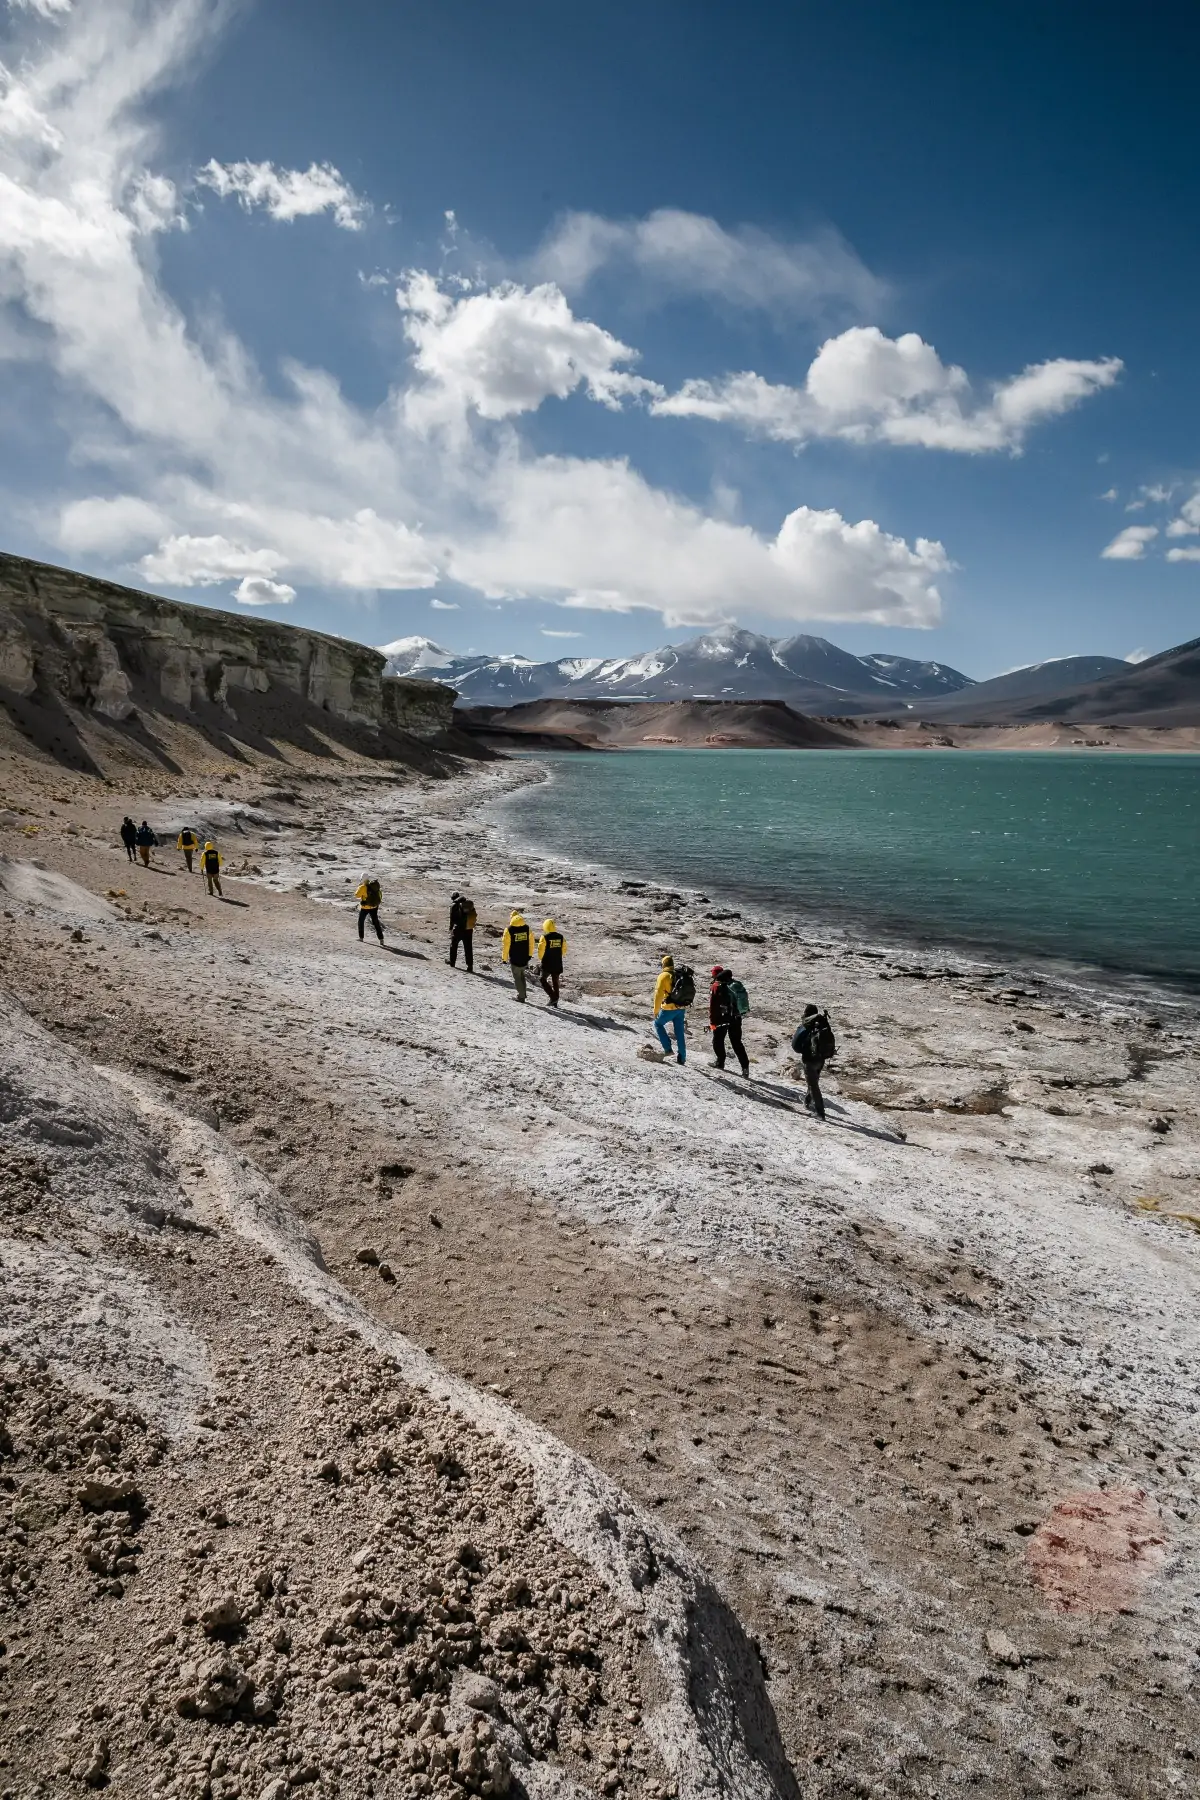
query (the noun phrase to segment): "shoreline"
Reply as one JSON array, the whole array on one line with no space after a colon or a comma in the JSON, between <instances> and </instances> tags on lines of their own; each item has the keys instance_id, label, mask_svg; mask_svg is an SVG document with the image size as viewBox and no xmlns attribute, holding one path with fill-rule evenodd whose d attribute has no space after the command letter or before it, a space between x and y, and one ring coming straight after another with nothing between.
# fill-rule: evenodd
<instances>
[{"instance_id":1,"label":"shoreline","mask_svg":"<svg viewBox=\"0 0 1200 1800\"><path fill-rule=\"evenodd\" d=\"M1003 964L996 978L1015 973L1078 998L1136 1008L1155 1007L1172 1011L1200 1028L1200 977L1174 981L1160 973L1124 969L1093 962L1074 963L1047 953L964 938L923 936L897 928L875 927L863 918L843 925L814 907L802 914L782 896L760 893L715 879L709 883L713 894L746 910L756 934L763 934L773 922L785 922L797 941L872 956L963 964L980 974L991 965ZM511 807L518 792L540 780L551 785L555 778L554 765L538 759L538 752L522 752L524 766L541 771L527 782L517 780L507 792L482 804L479 811L498 832L514 856L539 858L551 867L582 873L607 885L615 899L620 892L621 870L615 865L576 857L530 838L524 841L513 826L506 830L503 809ZM648 874L639 885L666 892L675 888L663 873ZM705 898L700 889L686 882L682 890L694 903Z\"/></svg>"},{"instance_id":2,"label":"shoreline","mask_svg":"<svg viewBox=\"0 0 1200 1800\"><path fill-rule=\"evenodd\" d=\"M1006 1800L1057 1789L1067 1696L1077 1737L1072 1780L1131 1798L1177 1766L1176 1741L1196 1737L1189 1689L1200 1544L1192 1461L1200 1299L1195 1237L1184 1222L1139 1209L1138 1196L1162 1196L1163 1212L1196 1210L1197 1037L1138 1008L954 956L915 980L908 954L762 920L701 917L697 895L651 884L622 894L614 872L561 863L510 843L489 809L541 776L525 763L493 766L437 782L355 766L335 776L261 765L229 791L178 781L145 807L157 829L188 815L224 820L228 904L207 902L172 850L150 872L128 865L112 834L124 802L89 790L30 839L10 826L0 848L109 900L76 944L49 905L5 897L5 986L93 1067L130 1071L210 1126L314 1236L328 1271L375 1321L425 1347L438 1367L589 1460L691 1554L760 1649L782 1744L814 1800L863 1789L948 1797L969 1783ZM661 949L683 949L702 978L711 961L750 971L752 1081L713 1070L700 988L686 1069L653 1061L649 998ZM1071 1497L1137 1494L1131 1524L1154 1549L1124 1565L1129 1586L1076 1603L1065 1563L1046 1581L1034 1551L1057 1538L1083 1563ZM536 927L552 908L569 941L562 1010L515 1005L498 938L515 903ZM829 1005L840 1046L827 1078L828 1126L804 1115L787 1040L808 994ZM445 967L446 909L453 888L469 890L479 913L474 977ZM381 873L387 946L357 942L352 894L363 867ZM346 1555L359 1553L353 1481L342 1496ZM602 1763L594 1734L572 1771L588 1787Z\"/></svg>"}]
</instances>

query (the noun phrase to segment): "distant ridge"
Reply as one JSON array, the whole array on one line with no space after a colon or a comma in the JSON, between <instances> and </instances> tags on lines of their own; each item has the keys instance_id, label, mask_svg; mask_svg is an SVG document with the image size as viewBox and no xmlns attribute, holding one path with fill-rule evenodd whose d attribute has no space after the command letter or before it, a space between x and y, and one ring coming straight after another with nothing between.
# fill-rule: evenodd
<instances>
[{"instance_id":1,"label":"distant ridge","mask_svg":"<svg viewBox=\"0 0 1200 1800\"><path fill-rule=\"evenodd\" d=\"M801 635L775 639L744 630L729 629L702 635L626 659L566 658L538 663L519 656L457 656L425 637L406 637L381 647L390 674L423 676L455 686L462 705L507 705L539 699L780 700L808 714L842 714L884 710L911 702L913 706L971 687L970 678L947 665L884 654L857 657L821 637Z\"/></svg>"}]
</instances>

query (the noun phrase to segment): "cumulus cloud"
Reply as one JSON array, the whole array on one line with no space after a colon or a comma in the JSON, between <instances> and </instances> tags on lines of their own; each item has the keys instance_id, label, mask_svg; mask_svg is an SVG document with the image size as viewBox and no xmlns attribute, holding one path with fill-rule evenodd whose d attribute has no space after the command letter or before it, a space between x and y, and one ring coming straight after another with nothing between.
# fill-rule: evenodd
<instances>
[{"instance_id":1,"label":"cumulus cloud","mask_svg":"<svg viewBox=\"0 0 1200 1800\"><path fill-rule=\"evenodd\" d=\"M1157 526L1130 526L1123 529L1101 552L1102 559L1124 561L1143 560L1147 545L1159 535Z\"/></svg>"},{"instance_id":2,"label":"cumulus cloud","mask_svg":"<svg viewBox=\"0 0 1200 1800\"><path fill-rule=\"evenodd\" d=\"M561 219L530 261L535 275L558 285L566 294L578 294L604 270L640 276L645 287L669 295L698 295L744 309L816 318L834 311L864 315L886 299L886 288L836 232L828 229L806 240L784 240L747 224L728 230L711 217L664 207L639 220L612 220L590 212L570 212Z\"/></svg>"},{"instance_id":3,"label":"cumulus cloud","mask_svg":"<svg viewBox=\"0 0 1200 1800\"><path fill-rule=\"evenodd\" d=\"M1166 535L1170 538L1180 538L1200 533L1200 487L1197 487L1182 503L1178 516L1169 522L1166 528Z\"/></svg>"},{"instance_id":4,"label":"cumulus cloud","mask_svg":"<svg viewBox=\"0 0 1200 1800\"><path fill-rule=\"evenodd\" d=\"M412 354L412 380L372 411L350 403L327 372L287 363L268 384L238 340L209 324L201 336L161 282L155 233L173 218L174 192L158 172L144 101L191 68L224 9L216 0L98 0L67 13L50 49L35 47L4 88L0 118L0 306L44 363L55 411L77 425L70 491L42 509L46 536L76 556L96 555L177 590L231 585L239 599L258 600L304 583L332 590L431 588L443 578L462 582L498 602L531 598L580 607L649 608L670 621L723 621L747 606L780 620L855 619L920 626L937 618L947 553L935 540L904 541L873 522L797 506L777 529L754 530L652 485L625 461L536 455L514 424L542 400L582 390L609 407L656 391L629 368L634 352L574 310L550 280L449 295L430 277L408 279L402 303ZM226 190L244 203L280 206L286 185L258 188L225 170ZM450 416L456 429L431 432L430 422Z\"/></svg>"},{"instance_id":5,"label":"cumulus cloud","mask_svg":"<svg viewBox=\"0 0 1200 1800\"><path fill-rule=\"evenodd\" d=\"M307 170L277 169L273 163L240 161L223 165L213 158L197 172L197 182L223 198L235 197L245 210L265 209L273 219L285 222L330 212L339 228L351 231L360 229L367 206L331 164L310 164Z\"/></svg>"},{"instance_id":6,"label":"cumulus cloud","mask_svg":"<svg viewBox=\"0 0 1200 1800\"><path fill-rule=\"evenodd\" d=\"M1187 547L1173 547L1166 552L1166 560L1171 563L1194 562L1200 562L1200 547L1191 546Z\"/></svg>"},{"instance_id":7,"label":"cumulus cloud","mask_svg":"<svg viewBox=\"0 0 1200 1800\"><path fill-rule=\"evenodd\" d=\"M462 419L471 409L484 419L499 420L535 410L549 397L563 399L582 385L593 399L613 409L629 396L663 393L658 386L617 366L635 360L637 353L596 324L575 317L563 293L551 283L529 289L510 283L455 299L429 274L415 271L397 290L397 302L404 317L404 330L414 349L413 364L424 381L407 395L407 416L418 425Z\"/></svg>"},{"instance_id":8,"label":"cumulus cloud","mask_svg":"<svg viewBox=\"0 0 1200 1800\"><path fill-rule=\"evenodd\" d=\"M1032 427L1069 409L1117 379L1123 364L1113 357L1094 362L1060 359L1029 367L1018 375L993 385L983 398L975 394L963 368L943 363L936 350L913 332L893 339L873 326L851 328L821 345L801 387L770 383L752 371L733 374L716 381L688 380L677 393L652 400L652 410L659 415L729 421L756 435L796 444L819 438L975 453L1002 450L1019 451Z\"/></svg>"},{"instance_id":9,"label":"cumulus cloud","mask_svg":"<svg viewBox=\"0 0 1200 1800\"><path fill-rule=\"evenodd\" d=\"M234 597L239 605L251 607L292 604L296 597L296 589L286 583L276 581L260 576L247 576L242 579L234 591Z\"/></svg>"}]
</instances>

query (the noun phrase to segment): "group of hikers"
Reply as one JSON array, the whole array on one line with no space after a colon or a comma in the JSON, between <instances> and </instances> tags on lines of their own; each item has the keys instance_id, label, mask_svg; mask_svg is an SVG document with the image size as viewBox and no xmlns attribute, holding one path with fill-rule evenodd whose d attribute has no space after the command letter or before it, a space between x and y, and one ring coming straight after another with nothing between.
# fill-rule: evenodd
<instances>
[{"instance_id":1,"label":"group of hikers","mask_svg":"<svg viewBox=\"0 0 1200 1800\"><path fill-rule=\"evenodd\" d=\"M567 942L553 918L547 918L534 945L533 929L519 910L514 910L501 940L501 959L510 969L517 1003L527 1003L529 973L532 966L552 1008L558 1008ZM751 1011L747 989L728 967L712 966L709 996L709 1026L717 1068L724 1070L731 1049L744 1078L749 1078L750 1064L742 1033L742 1020ZM697 999L693 971L665 953L654 991L651 1013L664 1058L674 1053L677 1064L687 1063L687 1012ZM836 1041L827 1013L810 1002L792 1039L792 1048L803 1066L806 1086L805 1105L819 1120L827 1117L819 1080L826 1063L836 1052ZM448 966L456 967L461 947L467 973L474 973L473 936L478 917L470 897L455 891L450 902ZM369 920L381 945L385 935L378 915L383 896L380 880L364 872L355 894L358 905L358 934L361 942Z\"/></svg>"},{"instance_id":2,"label":"group of hikers","mask_svg":"<svg viewBox=\"0 0 1200 1800\"><path fill-rule=\"evenodd\" d=\"M533 930L521 912L514 910L502 938L501 959L510 969L517 1003L527 1003L529 974L532 969L552 1008L558 1008L567 943L554 918L546 918L535 944ZM749 1078L750 1062L743 1038L742 1022L751 1009L746 987L729 969L715 964L711 970L708 1022L717 1069L724 1070L731 1050L743 1078ZM673 1053L678 1065L687 1061L687 1015L698 995L692 970L665 953L655 985L652 1006L653 1023L665 1059ZM806 1082L805 1105L819 1120L827 1117L819 1081L825 1065L836 1052L836 1041L826 1012L810 1002L792 1039L792 1049L801 1061ZM473 935L478 921L475 906L468 896L458 891L450 897L448 965L456 968L461 948L467 973L474 973ZM202 842L192 827L184 826L176 841L190 874L197 854L208 893L221 897L221 855L211 838ZM379 879L364 871L354 896L358 906L358 936L362 942L369 922L381 946L385 940L379 914L384 895ZM160 841L144 819L139 827L126 815L119 832L129 860L150 867L150 851Z\"/></svg>"},{"instance_id":3,"label":"group of hikers","mask_svg":"<svg viewBox=\"0 0 1200 1800\"><path fill-rule=\"evenodd\" d=\"M220 877L223 859L214 842L209 838L202 843L195 831L189 826L184 826L178 835L176 847L182 852L188 873L193 872L193 858L199 854L199 872L203 875L207 894L223 898ZM130 817L126 815L120 828L120 836L126 850L128 861L134 863L139 857L143 866L150 867L152 849L159 844L159 839L145 819L137 827Z\"/></svg>"}]
</instances>

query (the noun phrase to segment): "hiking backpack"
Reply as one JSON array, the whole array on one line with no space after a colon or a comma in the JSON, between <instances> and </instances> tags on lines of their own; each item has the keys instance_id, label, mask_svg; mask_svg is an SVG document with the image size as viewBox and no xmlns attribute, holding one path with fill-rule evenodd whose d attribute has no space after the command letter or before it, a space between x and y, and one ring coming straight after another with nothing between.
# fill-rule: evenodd
<instances>
[{"instance_id":1,"label":"hiking backpack","mask_svg":"<svg viewBox=\"0 0 1200 1800\"><path fill-rule=\"evenodd\" d=\"M750 1003L746 988L740 980L733 979L728 984L730 993L735 1003L739 1018L747 1016L750 1012Z\"/></svg>"},{"instance_id":2,"label":"hiking backpack","mask_svg":"<svg viewBox=\"0 0 1200 1800\"><path fill-rule=\"evenodd\" d=\"M371 879L366 882L365 887L367 906L372 909L377 908L381 904L382 894L381 883L377 880Z\"/></svg>"},{"instance_id":3,"label":"hiking backpack","mask_svg":"<svg viewBox=\"0 0 1200 1800\"><path fill-rule=\"evenodd\" d=\"M696 993L694 976L690 967L685 966L675 971L667 1000L668 1005L675 1008L691 1006L694 1002Z\"/></svg>"},{"instance_id":4,"label":"hiking backpack","mask_svg":"<svg viewBox=\"0 0 1200 1800\"><path fill-rule=\"evenodd\" d=\"M793 1036L792 1049L806 1061L828 1062L836 1053L836 1042L833 1030L826 1012L822 1011L802 1024ZM808 1055L805 1054L804 1044L807 1043Z\"/></svg>"}]
</instances>

